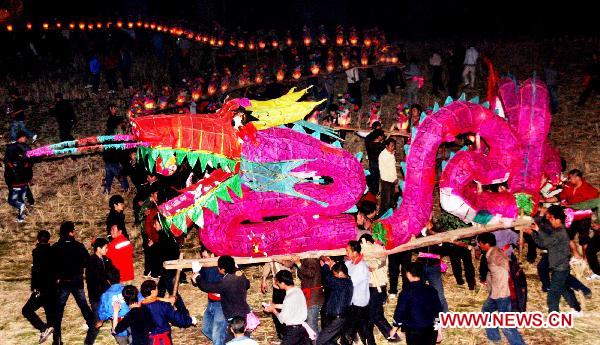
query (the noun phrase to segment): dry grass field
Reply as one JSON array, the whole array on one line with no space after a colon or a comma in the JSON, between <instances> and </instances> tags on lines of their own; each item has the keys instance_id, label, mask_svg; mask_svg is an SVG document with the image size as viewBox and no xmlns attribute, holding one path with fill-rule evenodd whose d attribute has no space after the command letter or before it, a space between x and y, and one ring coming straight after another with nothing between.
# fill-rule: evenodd
<instances>
[{"instance_id":1,"label":"dry grass field","mask_svg":"<svg viewBox=\"0 0 600 345\"><path fill-rule=\"evenodd\" d=\"M21 315L21 308L29 296L29 282L31 255L37 230L48 229L56 241L59 224L64 220L73 220L77 228L76 237L89 247L92 237L103 234L108 198L102 194L103 163L99 156L91 156L38 163L35 167L33 192L37 199L35 206L31 207L26 222L18 225L15 221L15 211L5 202L0 202L0 332L2 344L36 344L38 334ZM581 91L582 75L585 59L598 46L598 39L583 39L564 38L551 41L485 42L480 43L491 55L501 73L509 71L522 81L536 71L538 76L543 75L543 63L551 52L558 62L561 75L561 110L553 119L551 139L567 160L570 168L579 167L585 172L590 182L600 186L600 124L599 95L593 95L584 108L575 108L576 99ZM31 96L34 102L29 122L32 128L40 133L40 143L45 144L59 140L56 122L46 114L53 93L60 87L69 99L77 99L76 106L79 122L74 134L77 138L98 134L104 129L107 102L117 102L122 110L126 109L130 95L123 93L114 100L104 95L93 97L83 90L79 78L73 77L58 83L50 79L33 82L23 91ZM588 284L594 292L591 301L577 295L583 305L584 316L576 319L574 328L568 329L527 329L522 331L527 344L600 344L600 281ZM444 274L444 284L451 311L479 311L487 295L484 289L473 291L456 285L451 273ZM273 340L274 331L270 317L260 312L260 304L268 298L260 293L260 275L257 267L248 267L245 272L253 281L248 301L261 318L262 324L253 336L261 345ZM85 334L84 321L74 302L70 298L63 322L64 344L81 344ZM529 310L546 311L545 294L541 290L534 265L525 264L529 287ZM487 344L485 333L482 329L445 331L444 344ZM206 295L190 285L182 285L181 293L191 313L200 319L206 303ZM136 284L141 283L141 242L138 230L134 228L130 205L133 194L126 195L128 206L126 212L130 233L135 240ZM175 329L173 335L176 344L209 344L198 327L183 330ZM430 49L443 47L441 43L411 43L406 47L424 61ZM388 95L383 99L385 123L391 123L395 106L398 102L397 96ZM114 344L106 324L100 333L96 344ZM362 149L359 139L349 135L346 146L351 150ZM422 99L423 105L432 105L434 101L444 102L442 97L434 98L426 94ZM396 304L392 301L386 305L386 313L390 318ZM186 248L196 246L197 236L189 236ZM6 140L8 122L0 124L4 136L0 141ZM4 200L7 194L5 185L1 183L0 194ZM468 99L479 93L473 90L466 90ZM385 344L384 338L376 331L378 343ZM186 252L186 257L193 257L197 254L191 250ZM479 85L482 91L485 85L480 77ZM577 271L581 278L589 273ZM138 75L146 69L138 67ZM120 190L115 183L113 192Z\"/></svg>"}]
</instances>

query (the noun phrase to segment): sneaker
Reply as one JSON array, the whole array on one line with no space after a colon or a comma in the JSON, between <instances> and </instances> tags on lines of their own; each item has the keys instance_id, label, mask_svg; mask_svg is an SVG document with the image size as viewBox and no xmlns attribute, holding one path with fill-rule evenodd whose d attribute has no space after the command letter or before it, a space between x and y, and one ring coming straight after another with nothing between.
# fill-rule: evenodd
<instances>
[{"instance_id":1,"label":"sneaker","mask_svg":"<svg viewBox=\"0 0 600 345\"><path fill-rule=\"evenodd\" d=\"M600 275L593 273L593 274L587 277L586 280L590 281L599 280L600 280Z\"/></svg>"},{"instance_id":2,"label":"sneaker","mask_svg":"<svg viewBox=\"0 0 600 345\"><path fill-rule=\"evenodd\" d=\"M39 341L38 343L40 344L44 342L53 334L54 328L52 327L47 327L40 335Z\"/></svg>"},{"instance_id":3,"label":"sneaker","mask_svg":"<svg viewBox=\"0 0 600 345\"><path fill-rule=\"evenodd\" d=\"M37 140L38 136L37 134L34 134L32 138L32 143L33 143Z\"/></svg>"},{"instance_id":4,"label":"sneaker","mask_svg":"<svg viewBox=\"0 0 600 345\"><path fill-rule=\"evenodd\" d=\"M568 313L573 315L575 317L581 317L583 316L583 312L581 310L579 311L572 309L570 309Z\"/></svg>"},{"instance_id":5,"label":"sneaker","mask_svg":"<svg viewBox=\"0 0 600 345\"><path fill-rule=\"evenodd\" d=\"M23 223L25 219L23 218L17 218L16 221L18 223Z\"/></svg>"}]
</instances>

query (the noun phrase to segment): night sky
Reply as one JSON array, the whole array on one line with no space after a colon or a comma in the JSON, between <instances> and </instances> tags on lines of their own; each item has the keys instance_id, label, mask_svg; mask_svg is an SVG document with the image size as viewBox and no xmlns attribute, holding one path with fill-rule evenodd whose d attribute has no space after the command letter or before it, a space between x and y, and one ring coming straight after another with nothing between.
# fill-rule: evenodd
<instances>
[{"instance_id":1,"label":"night sky","mask_svg":"<svg viewBox=\"0 0 600 345\"><path fill-rule=\"evenodd\" d=\"M319 24L325 24L332 32L336 24L355 25L360 28L378 25L395 37L404 38L462 36L543 36L561 34L579 34L594 35L599 34L597 12L590 9L591 2L579 1L559 2L520 0L492 1L458 0L373 0L355 1L333 0L264 0L246 1L224 0L73 0L25 0L25 12L28 17L71 16L84 16L141 15L159 18L178 18L188 20L210 29L212 21L217 21L229 29L239 27L250 31L273 28L283 30L289 29L298 30L305 24L311 25L314 31Z\"/></svg>"}]
</instances>

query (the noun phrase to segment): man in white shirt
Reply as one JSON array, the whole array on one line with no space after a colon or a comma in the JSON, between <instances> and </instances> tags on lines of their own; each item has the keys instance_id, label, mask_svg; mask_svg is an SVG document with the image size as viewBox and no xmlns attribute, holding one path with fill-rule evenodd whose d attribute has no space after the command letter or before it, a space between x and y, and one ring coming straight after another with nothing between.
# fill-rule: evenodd
<instances>
[{"instance_id":1,"label":"man in white shirt","mask_svg":"<svg viewBox=\"0 0 600 345\"><path fill-rule=\"evenodd\" d=\"M465 86L469 86L473 87L475 84L475 80L476 66L479 54L477 50L472 46L467 49L464 62L463 79Z\"/></svg>"},{"instance_id":2,"label":"man in white shirt","mask_svg":"<svg viewBox=\"0 0 600 345\"><path fill-rule=\"evenodd\" d=\"M358 105L360 108L362 105L362 97L360 85L360 80L359 71L357 67L351 67L351 68L345 71L348 86L347 89L348 94L352 97L352 103ZM356 62L352 65L356 66Z\"/></svg>"},{"instance_id":3,"label":"man in white shirt","mask_svg":"<svg viewBox=\"0 0 600 345\"><path fill-rule=\"evenodd\" d=\"M347 258L345 264L348 269L348 273L351 278L353 286L353 293L349 313L352 316L347 320L345 336L349 343L353 341L357 332L366 345L376 344L373 333L373 325L370 319L368 303L370 299L369 280L370 273L366 262L361 253L361 244L357 241L349 241L346 248Z\"/></svg>"},{"instance_id":4,"label":"man in white shirt","mask_svg":"<svg viewBox=\"0 0 600 345\"><path fill-rule=\"evenodd\" d=\"M379 211L380 215L384 214L393 204L393 198L396 184L398 183L398 177L396 169L396 160L395 156L396 146L396 140L389 138L384 142L385 148L379 155L378 161L381 181L380 196L380 207Z\"/></svg>"},{"instance_id":5,"label":"man in white shirt","mask_svg":"<svg viewBox=\"0 0 600 345\"><path fill-rule=\"evenodd\" d=\"M269 304L264 307L265 312L273 313L284 326L283 337L280 345L312 345L311 338L316 338L316 333L305 323L308 313L307 306L305 297L301 289L294 286L294 280L291 272L287 270L280 270L275 276L276 283L280 289L285 290L286 296L281 305ZM277 309L281 309L280 313Z\"/></svg>"},{"instance_id":6,"label":"man in white shirt","mask_svg":"<svg viewBox=\"0 0 600 345\"><path fill-rule=\"evenodd\" d=\"M438 52L434 52L429 60L429 64L431 68L432 92L435 95L437 95L439 91L443 91L444 89L442 78L442 65L441 67L442 60L441 56Z\"/></svg>"}]
</instances>

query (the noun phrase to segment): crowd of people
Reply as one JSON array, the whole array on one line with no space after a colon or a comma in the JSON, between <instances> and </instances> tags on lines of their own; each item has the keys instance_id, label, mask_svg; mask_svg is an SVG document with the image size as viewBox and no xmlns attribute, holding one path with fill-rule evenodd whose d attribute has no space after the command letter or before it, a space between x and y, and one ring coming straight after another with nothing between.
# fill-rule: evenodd
<instances>
[{"instance_id":1,"label":"crowd of people","mask_svg":"<svg viewBox=\"0 0 600 345\"><path fill-rule=\"evenodd\" d=\"M133 152L103 152L105 175L103 192L109 196L106 235L95 239L89 249L77 240L74 222L66 221L60 225L59 238L53 245L49 231L39 231L33 255L31 295L22 311L23 315L40 333L40 343L52 337L54 344L62 344L62 321L67 300L72 293L87 325L85 344L93 344L103 324L109 321L111 333L118 344L172 344L171 327L187 328L201 323L201 332L215 344L255 344L252 333L261 322L247 301L251 283L231 256L219 256L216 267L193 265L190 282L207 294L207 307L200 321L191 315L176 287L188 279L164 268L163 262L178 259L185 236L175 237L162 227L157 207L185 185L184 172L167 178L146 171ZM524 247L516 231L510 228L480 235L475 238L393 254L385 259L374 259L362 254L383 249L373 236L375 220L385 215L397 202L402 177L397 168L396 140L386 136L380 121L371 121L372 130L364 140L369 163L368 192L361 201L355 218L359 232L356 239L346 244L346 257L298 258L265 264L259 289L266 295L263 311L272 315L276 338L282 344L351 344L357 341L375 345L375 328L390 342L397 342L404 338L407 344L435 344L444 338L437 324L439 313L452 310L445 296L442 278L445 268L444 257L449 256L453 274L457 284L476 290L477 278L472 251L479 260L479 281L489 289L489 295L482 307L483 312L527 311L527 282L514 250ZM592 282L600 279L598 256L600 249L599 191L588 183L580 170L574 169L565 173L559 185L544 180L540 189L543 201L533 225L524 230L528 262L539 260L536 268L547 298L548 311L558 311L561 295L577 315L583 314L582 308L573 291L581 291L586 298L591 298L592 290L570 273L571 260L586 260L593 273L585 280ZM318 86L309 97L329 99L318 116L321 123L332 126L361 109L364 97L361 82L368 78L368 95L375 104L385 94L405 90L401 110L411 127L417 126L422 109L418 101L426 78L421 64L398 47L397 56L406 67L391 66L362 69L356 61L344 72L347 88L337 99L334 84L326 75L312 79ZM25 222L27 204L34 205L34 197L29 187L33 174L32 162L24 156L38 136L26 126L27 103L16 87L9 89L10 141L5 154L5 180L9 190L8 203L17 210L17 222ZM429 66L432 93L445 92L456 98L460 87L475 87L479 54L475 47L454 47L445 53L435 52L430 55ZM220 99L204 94L197 106L189 89L198 88L182 71L190 65L184 42L169 48L155 42L155 52L167 61L171 72L170 89L158 92L145 87L139 92L140 99L165 96L167 104L177 104L181 89L188 92L183 111L202 112L218 107ZM86 79L93 93L99 93L102 74L111 94L118 92L119 84L128 89L131 84L132 56L125 45L115 45L100 54L92 48L86 60ZM60 93L56 93L52 112L58 124L60 140L71 140L77 117L71 103ZM106 135L127 133L128 118L112 103L107 106ZM143 260L142 284L135 286L133 236L139 233L142 240ZM112 191L114 179L118 181L123 192L134 191L132 212L136 229L127 229L125 213L127 201ZM544 72L549 87L553 111L559 111L557 91L559 78L552 60ZM567 227L564 207L596 210L595 222L590 218L575 220ZM598 86L598 63L595 56L580 106ZM206 71L200 86L206 89L212 81L222 87L225 68ZM267 97L277 94L283 87L274 80L267 80L264 86L248 91ZM453 229L447 224L432 219L423 230L421 237ZM516 328L501 328L509 344L523 344L524 340ZM486 329L486 336L493 342L500 341L500 329ZM396 303L393 319L384 317L385 303ZM316 54L325 65L327 53L308 51L307 55ZM43 307L46 315L45 323L36 314L36 310ZM200 251L204 259L215 256L206 248Z\"/></svg>"}]
</instances>

